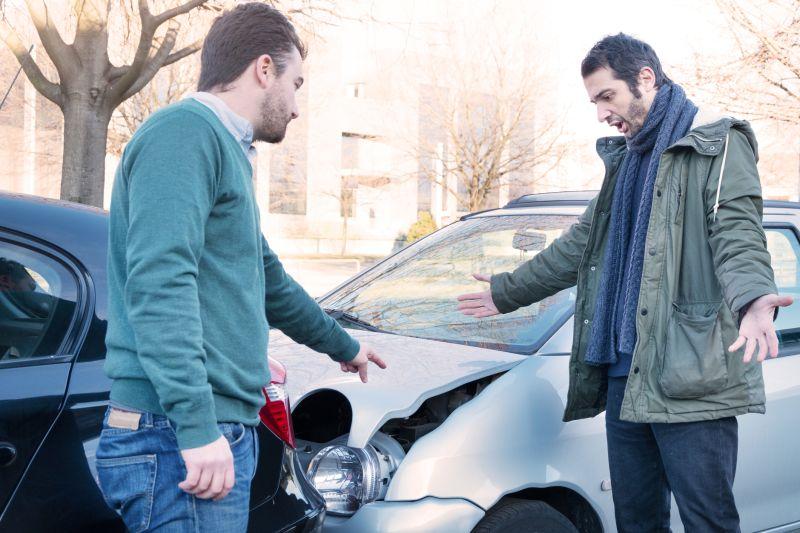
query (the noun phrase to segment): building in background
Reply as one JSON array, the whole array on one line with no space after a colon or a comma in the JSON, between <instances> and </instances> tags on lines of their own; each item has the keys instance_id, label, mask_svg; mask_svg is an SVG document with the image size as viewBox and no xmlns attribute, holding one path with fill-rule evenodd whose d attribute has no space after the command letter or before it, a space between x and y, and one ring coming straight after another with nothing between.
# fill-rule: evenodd
<instances>
[{"instance_id":1,"label":"building in background","mask_svg":"<svg viewBox=\"0 0 800 533\"><path fill-rule=\"evenodd\" d=\"M457 153L452 131L435 116L440 103L457 91L466 91L483 103L479 107L486 115L500 103L499 92L480 81L485 63L462 52L478 42L477 50L504 37L488 34L489 19L508 34L509 71L499 77L513 79L520 65L535 63L561 77L537 98L545 109L569 108L577 97L564 88L580 89L577 71L570 76L561 73L565 56L574 67L572 54L560 50L556 34L562 31L554 21L564 16L556 5L540 9L538 3L476 1L470 10L456 1L408 2L377 0L368 3L340 1L343 17L334 24L319 24L305 64L305 85L298 94L300 118L290 124L286 140L279 145L260 144L254 177L264 232L280 255L309 256L383 256L399 246L420 211L429 211L439 227L468 211L465 186L447 169ZM35 92L22 73L15 82L0 112L0 189L54 197L59 194L63 126L60 110ZM566 153L555 168L537 167L530 171L511 172L488 193L479 207L494 208L521 194L553 190L598 188L603 174L593 149L590 113L564 121ZM755 124L762 146L761 169L766 197L797 200L798 186L798 142L787 143L777 131ZM0 46L0 98L5 93L19 68L9 50ZM533 139L546 134L540 121L541 108L529 110L524 122ZM460 51L458 70L474 69L475 86L467 86L448 71ZM110 193L117 157L107 157L106 206ZM455 130L468 122L455 114ZM568 44L581 51L585 42Z\"/></svg>"}]
</instances>

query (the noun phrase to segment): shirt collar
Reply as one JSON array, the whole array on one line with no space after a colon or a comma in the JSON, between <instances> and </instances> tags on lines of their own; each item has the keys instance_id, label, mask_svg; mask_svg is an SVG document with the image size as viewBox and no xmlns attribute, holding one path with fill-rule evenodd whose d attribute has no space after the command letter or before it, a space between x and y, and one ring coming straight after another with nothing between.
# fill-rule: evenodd
<instances>
[{"instance_id":1,"label":"shirt collar","mask_svg":"<svg viewBox=\"0 0 800 533\"><path fill-rule=\"evenodd\" d=\"M195 92L186 96L186 98L191 98L199 102L209 108L218 118L240 145L246 155L251 162L255 156L256 151L253 145L253 126L248 120L234 112L223 100L211 93L207 92Z\"/></svg>"}]
</instances>

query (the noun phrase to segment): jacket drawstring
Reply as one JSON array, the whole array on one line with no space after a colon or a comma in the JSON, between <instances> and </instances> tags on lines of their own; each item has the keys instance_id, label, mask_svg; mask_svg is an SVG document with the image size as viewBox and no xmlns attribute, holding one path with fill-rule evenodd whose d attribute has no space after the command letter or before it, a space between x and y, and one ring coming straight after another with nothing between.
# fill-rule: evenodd
<instances>
[{"instance_id":1,"label":"jacket drawstring","mask_svg":"<svg viewBox=\"0 0 800 533\"><path fill-rule=\"evenodd\" d=\"M719 207L719 201L721 189L721 185L724 171L728 148L729 142L729 137L730 133L728 131L725 141L725 145L718 182L715 203L713 207L713 221L717 220L716 219L716 215Z\"/></svg>"}]
</instances>

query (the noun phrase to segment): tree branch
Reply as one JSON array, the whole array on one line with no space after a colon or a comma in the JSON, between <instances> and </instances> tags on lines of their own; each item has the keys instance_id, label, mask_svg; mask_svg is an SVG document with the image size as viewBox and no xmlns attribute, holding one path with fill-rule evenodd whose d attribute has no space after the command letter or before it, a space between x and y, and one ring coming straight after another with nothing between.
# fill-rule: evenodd
<instances>
[{"instance_id":1,"label":"tree branch","mask_svg":"<svg viewBox=\"0 0 800 533\"><path fill-rule=\"evenodd\" d=\"M45 50L52 61L62 79L66 73L78 67L79 61L75 55L71 46L66 44L62 38L58 30L50 17L48 8L43 0L26 0L27 7L32 20Z\"/></svg>"},{"instance_id":2,"label":"tree branch","mask_svg":"<svg viewBox=\"0 0 800 533\"><path fill-rule=\"evenodd\" d=\"M177 27L171 27L168 31L155 55L144 65L135 81L121 97L120 103L139 91L148 83L153 79L164 63L169 56L175 44L177 33Z\"/></svg>"},{"instance_id":3,"label":"tree branch","mask_svg":"<svg viewBox=\"0 0 800 533\"><path fill-rule=\"evenodd\" d=\"M190 0L179 6L170 10L168 10L153 18L156 25L156 28L165 22L176 17L186 13L199 6L204 4L209 0Z\"/></svg>"},{"instance_id":4,"label":"tree branch","mask_svg":"<svg viewBox=\"0 0 800 533\"><path fill-rule=\"evenodd\" d=\"M107 79L111 85L115 84L117 80L126 74L130 68L129 66L117 66L111 65L111 66L106 74Z\"/></svg>"},{"instance_id":5,"label":"tree branch","mask_svg":"<svg viewBox=\"0 0 800 533\"><path fill-rule=\"evenodd\" d=\"M114 101L121 101L137 91L132 91L134 85L140 88L145 85L140 83L140 76L145 75L145 69L152 66L152 61L148 62L156 30L165 22L190 11L196 7L204 4L209 0L191 0L177 7L155 16L150 12L147 0L139 0L139 10L142 28L138 45L134 58L130 66L116 67L112 69L117 73L122 73L114 84L111 96ZM157 51L153 61L163 49L163 43L161 48ZM168 37L164 38L164 44L168 43ZM167 57L161 60L162 67ZM174 62L185 56L175 58ZM174 44L174 39L169 52Z\"/></svg>"},{"instance_id":6,"label":"tree branch","mask_svg":"<svg viewBox=\"0 0 800 533\"><path fill-rule=\"evenodd\" d=\"M60 107L61 107L63 102L60 85L52 82L46 77L31 55L29 49L26 49L19 37L5 20L0 21L0 38L9 48L18 60L30 82L36 89L40 93Z\"/></svg>"},{"instance_id":7,"label":"tree branch","mask_svg":"<svg viewBox=\"0 0 800 533\"><path fill-rule=\"evenodd\" d=\"M113 101L122 101L122 97L130 88L139 76L143 67L148 58L157 26L155 25L154 18L150 13L147 0L139 0L138 4L140 17L142 26L138 45L131 66L115 67L119 71L124 69L125 73L118 78L114 84L110 95Z\"/></svg>"},{"instance_id":8,"label":"tree branch","mask_svg":"<svg viewBox=\"0 0 800 533\"><path fill-rule=\"evenodd\" d=\"M169 55L161 66L167 66L177 62L197 52L201 49L202 45L202 39L200 39L178 51Z\"/></svg>"}]
</instances>

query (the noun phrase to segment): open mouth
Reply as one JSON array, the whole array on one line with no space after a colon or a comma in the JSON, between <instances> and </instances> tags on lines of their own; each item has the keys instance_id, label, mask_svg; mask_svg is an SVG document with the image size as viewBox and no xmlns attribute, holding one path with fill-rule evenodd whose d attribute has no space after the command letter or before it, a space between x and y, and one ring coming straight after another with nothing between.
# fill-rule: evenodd
<instances>
[{"instance_id":1,"label":"open mouth","mask_svg":"<svg viewBox=\"0 0 800 533\"><path fill-rule=\"evenodd\" d=\"M610 122L609 120L609 125L616 128L621 134L625 135L629 130L627 123L623 121L619 120L611 120Z\"/></svg>"}]
</instances>

